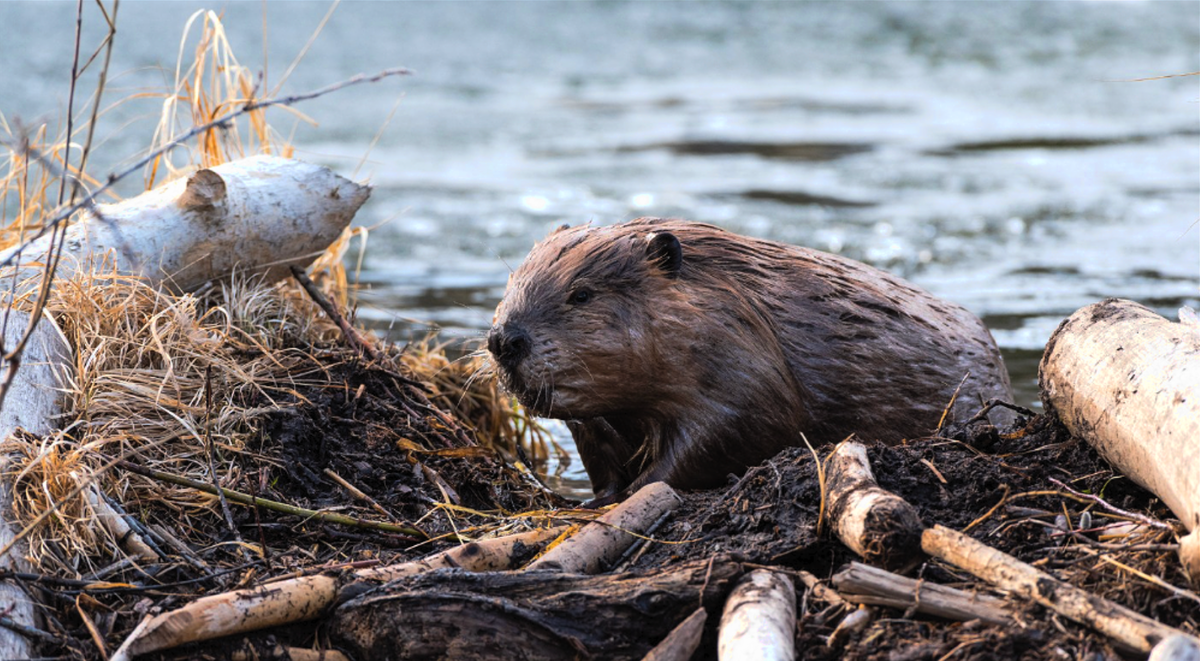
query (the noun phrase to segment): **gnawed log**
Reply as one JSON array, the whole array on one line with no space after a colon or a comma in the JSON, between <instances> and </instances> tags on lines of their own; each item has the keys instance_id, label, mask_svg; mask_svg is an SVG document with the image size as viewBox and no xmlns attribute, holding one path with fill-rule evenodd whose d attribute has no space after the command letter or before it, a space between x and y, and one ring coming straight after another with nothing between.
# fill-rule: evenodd
<instances>
[{"instance_id":1,"label":"gnawed log","mask_svg":"<svg viewBox=\"0 0 1200 661\"><path fill-rule=\"evenodd\" d=\"M313 619L322 615L347 592L358 593L365 588L358 583L384 581L441 568L459 568L469 571L490 571L510 568L530 558L538 545L556 537L564 528L550 528L469 543L432 555L425 559L357 571L346 577L322 574L285 579L256 587L207 596L178 609L160 614L137 628L114 654L111 661L119 661L142 654L190 643Z\"/></svg>"},{"instance_id":2,"label":"gnawed log","mask_svg":"<svg viewBox=\"0 0 1200 661\"><path fill-rule=\"evenodd\" d=\"M655 571L596 576L555 572L506 572L473 574L451 570L441 570L402 579L337 607L330 628L335 642L359 659L445 659L449 660L504 659L540 660L572 658L639 659L700 605L714 613L742 571L740 565L726 558L713 558Z\"/></svg>"},{"instance_id":3,"label":"gnawed log","mask_svg":"<svg viewBox=\"0 0 1200 661\"><path fill-rule=\"evenodd\" d=\"M644 656L642 661L689 661L701 643L704 627L707 620L707 612L702 608L697 608L695 612L672 630L664 639Z\"/></svg>"},{"instance_id":4,"label":"gnawed log","mask_svg":"<svg viewBox=\"0 0 1200 661\"><path fill-rule=\"evenodd\" d=\"M839 444L827 462L828 510L834 531L843 543L870 564L900 570L913 566L921 557L920 540L923 527L916 509L900 497L879 487L871 470L865 446L857 442L845 441Z\"/></svg>"},{"instance_id":5,"label":"gnawed log","mask_svg":"<svg viewBox=\"0 0 1200 661\"><path fill-rule=\"evenodd\" d=\"M757 569L743 577L730 595L723 612L718 635L718 657L723 661L790 661L795 658L795 592L791 580L784 574L763 569Z\"/></svg>"},{"instance_id":6,"label":"gnawed log","mask_svg":"<svg viewBox=\"0 0 1200 661\"><path fill-rule=\"evenodd\" d=\"M1172 635L1187 635L1182 632L1110 601L1060 581L1028 564L955 531L939 526L925 530L921 543L925 552L974 575L1001 589L1035 601L1069 618L1103 633L1125 648L1142 653L1149 653L1156 644Z\"/></svg>"},{"instance_id":7,"label":"gnawed log","mask_svg":"<svg viewBox=\"0 0 1200 661\"><path fill-rule=\"evenodd\" d=\"M611 566L634 540L636 534L643 534L661 517L675 509L682 500L666 483L657 482L645 486L624 502L599 517L576 534L557 545L529 566L530 571L544 570L551 571L595 573Z\"/></svg>"},{"instance_id":8,"label":"gnawed log","mask_svg":"<svg viewBox=\"0 0 1200 661\"><path fill-rule=\"evenodd\" d=\"M119 272L139 275L185 292L235 272L262 274L270 281L287 276L291 265L307 265L339 236L369 195L369 188L344 178L323 167L273 156L255 156L197 171L189 177L176 179L131 199L96 207L95 211L84 212L67 230L57 275L61 277L101 258L110 258ZM19 262L30 265L21 271L19 278L37 275L48 257L51 237L47 234L23 249ZM0 254L0 260L9 257L16 249Z\"/></svg>"},{"instance_id":9,"label":"gnawed log","mask_svg":"<svg viewBox=\"0 0 1200 661\"><path fill-rule=\"evenodd\" d=\"M1039 378L1044 403L1076 437L1083 438L1120 471L1161 498L1192 534L1184 538L1179 551L1192 582L1200 583L1200 484L1200 334L1194 326L1173 323L1131 300L1109 299L1080 309L1060 325L1049 340L1041 362Z\"/></svg>"},{"instance_id":10,"label":"gnawed log","mask_svg":"<svg viewBox=\"0 0 1200 661\"><path fill-rule=\"evenodd\" d=\"M965 621L976 619L995 624L1013 624L1013 618L1005 600L990 595L973 593L925 581L915 580L860 563L851 564L834 576L831 580L841 596L848 601L859 604L885 606L906 610L915 608L917 612L953 620Z\"/></svg>"}]
</instances>

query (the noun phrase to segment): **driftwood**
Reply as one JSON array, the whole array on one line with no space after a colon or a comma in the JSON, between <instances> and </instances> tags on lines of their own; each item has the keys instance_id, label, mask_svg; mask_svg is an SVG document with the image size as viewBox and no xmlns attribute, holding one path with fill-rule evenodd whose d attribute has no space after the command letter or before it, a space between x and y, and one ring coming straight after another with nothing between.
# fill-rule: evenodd
<instances>
[{"instance_id":1,"label":"driftwood","mask_svg":"<svg viewBox=\"0 0 1200 661\"><path fill-rule=\"evenodd\" d=\"M114 661L194 642L291 623L317 619L346 594L362 592L362 581L379 582L441 568L460 568L470 571L490 571L510 568L529 558L536 546L558 535L564 528L551 528L470 543L441 552L424 559L385 567L360 570L347 576L321 574L282 580L256 587L203 597L181 608L154 616L132 633L112 657Z\"/></svg>"},{"instance_id":2,"label":"driftwood","mask_svg":"<svg viewBox=\"0 0 1200 661\"><path fill-rule=\"evenodd\" d=\"M110 259L119 272L139 275L187 291L235 272L263 274L269 281L288 276L290 265L307 265L337 238L369 195L369 188L341 177L326 168L274 156L256 156L200 170L186 178L179 178L133 198L85 212L67 230L58 274L59 278L102 258ZM36 275L49 256L50 235L46 235L21 250L22 276ZM3 260L16 252L15 248L0 255Z\"/></svg>"},{"instance_id":3,"label":"driftwood","mask_svg":"<svg viewBox=\"0 0 1200 661\"><path fill-rule=\"evenodd\" d=\"M664 639L643 657L643 661L689 661L701 643L705 623L707 622L707 612L702 608L697 608L695 612L672 630Z\"/></svg>"},{"instance_id":4,"label":"driftwood","mask_svg":"<svg viewBox=\"0 0 1200 661\"><path fill-rule=\"evenodd\" d=\"M741 573L740 565L726 558L713 558L646 573L636 572L597 576L551 572L505 572L472 574L454 570L442 570L406 578L338 606L329 629L340 647L358 659L518 659L529 660L574 658L639 659L700 605L714 613Z\"/></svg>"},{"instance_id":5,"label":"driftwood","mask_svg":"<svg viewBox=\"0 0 1200 661\"><path fill-rule=\"evenodd\" d=\"M38 435L50 434L63 412L62 390L67 382L67 367L70 363L71 352L65 337L53 321L43 318L27 341L22 360L0 412L0 440L6 439L19 428ZM16 582L0 580L0 607L6 610L6 616L19 625L35 627L37 622L33 601ZM34 656L27 640L18 633L7 628L0 628L0 659L26 658ZM6 480L0 480L0 547L8 547L19 532L4 519L12 511L11 486ZM29 324L29 316L23 312L9 309L7 323L4 328L4 352L11 351L17 344ZM16 543L0 561L0 569L28 572L32 569L24 560L24 544ZM0 472L7 472L8 457L0 456ZM14 364L8 363L4 369L14 369Z\"/></svg>"},{"instance_id":6,"label":"driftwood","mask_svg":"<svg viewBox=\"0 0 1200 661\"><path fill-rule=\"evenodd\" d=\"M1186 636L1177 635L1169 637L1156 645L1149 655L1148 661L1200 661L1200 643L1193 638Z\"/></svg>"},{"instance_id":7,"label":"driftwood","mask_svg":"<svg viewBox=\"0 0 1200 661\"><path fill-rule=\"evenodd\" d=\"M785 574L762 569L757 569L743 577L728 598L721 619L718 640L718 656L723 661L790 661L795 658L794 644L796 621L794 586Z\"/></svg>"},{"instance_id":8,"label":"driftwood","mask_svg":"<svg viewBox=\"0 0 1200 661\"><path fill-rule=\"evenodd\" d=\"M1200 582L1200 454L1200 327L1171 322L1135 302L1110 298L1077 311L1058 327L1048 342L1040 367L1040 384L1047 411L1053 411L1074 435L1084 439L1120 471L1161 498L1192 534L1184 538L1179 552L1192 581Z\"/></svg>"},{"instance_id":9,"label":"driftwood","mask_svg":"<svg viewBox=\"0 0 1200 661\"><path fill-rule=\"evenodd\" d=\"M645 486L625 501L586 526L578 533L557 545L529 566L529 570L561 571L571 573L596 573L609 567L618 560L623 552L634 540L636 535L644 534L662 517L676 508L682 499L665 483L657 482Z\"/></svg>"},{"instance_id":10,"label":"driftwood","mask_svg":"<svg viewBox=\"0 0 1200 661\"><path fill-rule=\"evenodd\" d=\"M953 620L965 621L976 619L995 624L1014 624L1011 612L1004 600L990 595L979 594L905 577L861 563L852 563L831 579L841 596L848 601L859 604L885 606L906 610L913 609L917 612Z\"/></svg>"},{"instance_id":11,"label":"driftwood","mask_svg":"<svg viewBox=\"0 0 1200 661\"><path fill-rule=\"evenodd\" d=\"M1149 653L1156 644L1173 635L1180 635L1195 640L1178 630L1107 600L1065 583L1029 565L958 532L936 525L924 533L921 543L925 552L987 581L998 588L1035 601L1044 606L1107 635L1120 645L1136 652Z\"/></svg>"},{"instance_id":12,"label":"driftwood","mask_svg":"<svg viewBox=\"0 0 1200 661\"><path fill-rule=\"evenodd\" d=\"M913 566L921 558L920 541L923 526L914 507L898 496L879 487L871 470L865 446L858 442L846 441L839 444L827 462L829 513L835 533L843 543L870 564L900 570Z\"/></svg>"}]
</instances>

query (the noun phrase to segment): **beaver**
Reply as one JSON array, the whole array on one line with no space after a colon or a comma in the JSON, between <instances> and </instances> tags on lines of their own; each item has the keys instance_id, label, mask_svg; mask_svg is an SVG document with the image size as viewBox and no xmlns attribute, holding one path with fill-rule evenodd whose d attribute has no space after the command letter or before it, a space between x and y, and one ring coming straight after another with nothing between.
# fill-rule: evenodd
<instances>
[{"instance_id":1,"label":"beaver","mask_svg":"<svg viewBox=\"0 0 1200 661\"><path fill-rule=\"evenodd\" d=\"M560 227L537 245L510 278L486 342L502 385L534 414L566 420L594 489L593 507L617 501L650 482L662 480L677 488L712 488L792 445L833 443L850 435L891 444L933 431L957 391L952 415L970 414L987 398L1012 399L1009 378L994 339L977 316L882 270L834 254L735 234L714 226L673 219L643 218L611 226Z\"/></svg>"}]
</instances>

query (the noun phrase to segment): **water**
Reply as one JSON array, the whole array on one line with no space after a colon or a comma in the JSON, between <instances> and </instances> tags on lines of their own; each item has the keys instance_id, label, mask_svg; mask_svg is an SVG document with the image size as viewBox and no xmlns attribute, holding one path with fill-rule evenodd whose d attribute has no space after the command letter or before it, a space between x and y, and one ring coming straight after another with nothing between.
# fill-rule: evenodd
<instances>
[{"instance_id":1,"label":"water","mask_svg":"<svg viewBox=\"0 0 1200 661\"><path fill-rule=\"evenodd\" d=\"M1168 315L1200 300L1200 75L1130 83L1134 79L1200 71L1200 4L1191 2L683 3L343 3L284 89L301 92L357 73L404 65L417 71L412 78L356 88L300 106L322 126L297 126L294 139L299 155L351 174L394 106L397 112L360 172L376 187L358 222L373 226L363 273L360 317L399 340L432 327L451 337L476 338L487 328L508 274L538 238L560 223L608 223L644 215L672 215L719 224L736 231L838 252L893 270L983 316L1003 348L1021 404L1036 405L1036 364L1047 335L1072 310L1107 296L1133 297ZM56 114L65 103L74 3L5 3L0 8L3 25L0 111L29 119ZM184 20L200 3L126 2L120 9L113 98L169 81ZM267 15L269 80L276 81L327 11L325 3L229 3L224 10L231 42L245 65L262 67L263 11ZM143 98L107 114L98 163L116 164L148 143L158 101ZM90 6L84 43L96 43L100 23ZM287 134L293 122L281 111L272 120Z\"/></svg>"}]
</instances>

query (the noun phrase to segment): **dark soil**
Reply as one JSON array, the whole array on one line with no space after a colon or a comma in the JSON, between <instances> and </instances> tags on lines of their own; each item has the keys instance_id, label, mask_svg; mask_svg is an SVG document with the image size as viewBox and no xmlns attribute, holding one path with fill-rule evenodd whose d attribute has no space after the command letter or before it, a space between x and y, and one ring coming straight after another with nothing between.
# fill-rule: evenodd
<instances>
[{"instance_id":1,"label":"dark soil","mask_svg":"<svg viewBox=\"0 0 1200 661\"><path fill-rule=\"evenodd\" d=\"M1096 560L1093 533L1084 530L1076 539L1053 527L1057 515L1064 515L1074 530L1087 509L1095 527L1112 522L1103 509L1064 496L1054 479L1082 493L1099 494L1110 504L1168 521L1172 514L1152 495L1116 473L1087 444L1073 439L1049 417L1037 416L1001 433L987 425L948 431L946 436L923 439L894 447L870 446L869 455L878 483L915 505L926 525L940 524L960 531L978 520L970 535L1078 586L1193 634L1199 630L1200 605ZM816 531L819 491L813 454L807 448L792 448L763 464L723 491L685 493L685 505L654 536L659 539L687 542L652 545L632 566L642 569L726 552L745 562L802 570L827 579L855 557L847 548ZM949 622L882 608L875 623L838 650L827 647L824 641L842 617L816 598L804 599L797 642L798 658L807 659L991 659L1092 659L1119 658L1107 639L1033 604L1022 604L1024 628ZM1174 552L1110 551L1106 554L1175 585L1187 585ZM988 586L936 561L926 562L913 573L933 582L986 591ZM696 658L716 658L712 648ZM1138 540L1171 543L1169 534L1154 540ZM832 448L817 448L826 457Z\"/></svg>"},{"instance_id":2,"label":"dark soil","mask_svg":"<svg viewBox=\"0 0 1200 661\"><path fill-rule=\"evenodd\" d=\"M430 404L421 389L390 364L384 369L330 354L320 385L299 385L270 417L236 488L265 498L376 521L388 519L421 529L412 536L330 524L260 509L231 507L238 534L267 550L261 559L236 554L233 534L218 515L195 550L218 575L207 575L182 561L149 570L156 578L129 572L111 577L147 587L88 593L113 614L103 620L108 641L122 641L147 607L174 608L198 596L220 592L300 569L365 561L396 562L450 547L454 532L498 524L511 514L553 509L571 503L534 485L527 475L475 443L470 430ZM1101 554L1178 586L1187 586L1174 553L1160 547L1172 541L1168 533L1136 541L1160 544L1149 551L1102 547L1094 529L1123 518L1065 493L1055 480L1079 492L1099 495L1110 505L1169 521L1171 515L1155 497L1118 475L1085 444L1073 439L1050 417L1038 416L1001 431L986 425L946 429L940 435L893 447L869 447L870 460L878 483L914 504L924 522L960 530L1078 586L1190 633L1200 632L1200 605L1101 560ZM856 557L817 525L821 493L813 451L793 447L717 490L683 493L683 505L613 571L652 574L684 563L728 556L745 566L770 565L827 579ZM1033 604L1017 603L1022 627L952 622L881 607L873 624L835 648L825 641L845 614L797 584L797 655L803 659L1117 659L1118 655L1105 638ZM305 647L326 645L337 634L318 621L169 651L157 659L224 658L253 644L259 651L246 658L280 658L275 643ZM910 572L929 581L985 592L990 588L958 570L929 560ZM43 650L76 658L100 658L89 646L90 635L78 619L68 614L57 631L76 640L77 647ZM715 632L720 612L710 614L699 659L715 658ZM71 610L78 591L46 589L44 602ZM362 501L331 477L330 471L370 497L378 506ZM832 448L822 446L815 453L825 458ZM1079 529L1089 516L1091 529Z\"/></svg>"}]
</instances>

